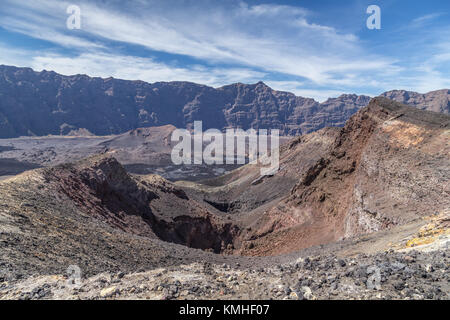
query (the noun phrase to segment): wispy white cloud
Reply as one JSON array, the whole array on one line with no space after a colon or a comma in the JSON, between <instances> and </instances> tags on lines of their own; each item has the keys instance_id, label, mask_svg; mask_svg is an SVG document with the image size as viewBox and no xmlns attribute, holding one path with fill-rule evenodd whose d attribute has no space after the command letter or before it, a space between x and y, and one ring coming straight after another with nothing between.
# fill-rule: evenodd
<instances>
[{"instance_id":1,"label":"wispy white cloud","mask_svg":"<svg viewBox=\"0 0 450 320\"><path fill-rule=\"evenodd\" d=\"M291 81L267 81L267 84L275 90L291 92L298 96L314 98L317 102L323 102L330 98L337 97L343 94L349 93L348 91L342 90L318 89L305 88L305 84L303 82Z\"/></svg>"},{"instance_id":2,"label":"wispy white cloud","mask_svg":"<svg viewBox=\"0 0 450 320\"><path fill-rule=\"evenodd\" d=\"M239 11L242 15L247 16L252 15L256 16L273 17L280 17L278 16L290 17L305 16L309 14L309 10L299 7L295 7L287 5L269 4L262 4L250 6L244 2L240 2L239 7Z\"/></svg>"},{"instance_id":3,"label":"wispy white cloud","mask_svg":"<svg viewBox=\"0 0 450 320\"><path fill-rule=\"evenodd\" d=\"M412 24L415 26L422 26L426 23L436 19L436 18L440 17L446 13L441 12L437 12L439 13L428 14L421 16L417 18L413 19Z\"/></svg>"},{"instance_id":4,"label":"wispy white cloud","mask_svg":"<svg viewBox=\"0 0 450 320\"><path fill-rule=\"evenodd\" d=\"M166 81L187 81L199 83L217 87L221 85L240 81L247 82L256 82L265 76L264 73L244 68L231 68L207 67L199 65L193 65L185 67L178 67L155 61L154 59L114 54L95 52L89 52L70 57L56 53L49 53L45 54L37 53L30 59L28 54L22 50L18 51L10 48L0 43L0 61L6 64L30 67L37 71L48 70L52 70L64 75L85 74L106 78L107 77L112 77L130 80L141 80L149 82Z\"/></svg>"},{"instance_id":5,"label":"wispy white cloud","mask_svg":"<svg viewBox=\"0 0 450 320\"><path fill-rule=\"evenodd\" d=\"M44 25L36 29L36 24L25 21L21 19L11 18L5 18L2 22L3 26L12 31L13 31L25 34L34 38L52 42L67 48L78 48L83 50L87 50L97 48L104 48L104 46L94 42L85 40L77 36L69 35L66 34L47 27Z\"/></svg>"},{"instance_id":6,"label":"wispy white cloud","mask_svg":"<svg viewBox=\"0 0 450 320\"><path fill-rule=\"evenodd\" d=\"M248 67L262 69L269 72L277 72L306 78L319 84L323 84L335 78L335 72L344 73L354 71L361 72L390 67L391 61L374 55L366 56L356 43L357 37L351 34L340 34L333 28L307 22L308 11L297 7L266 4L262 5L250 6L242 2L238 5L230 8L201 6L184 7L179 10L175 7L165 11L162 4L153 2L151 7L146 7L141 13L120 11L113 8L101 7L88 2L82 2L83 32L101 39L105 39L143 46L153 50L189 56L212 63L217 62L238 64ZM35 37L55 42L63 46L69 46L91 48L99 45L68 34L67 30L61 30L65 17L63 8L70 3L62 1L53 6L54 1L44 0L21 5L21 9L28 15L27 22L19 22L17 18L2 20L0 24L7 28ZM40 21L44 14L51 21L44 24Z\"/></svg>"},{"instance_id":7,"label":"wispy white cloud","mask_svg":"<svg viewBox=\"0 0 450 320\"><path fill-rule=\"evenodd\" d=\"M0 64L8 65L21 66L28 66L30 56L34 54L31 52L12 48L7 46L6 44L0 42Z\"/></svg>"}]
</instances>

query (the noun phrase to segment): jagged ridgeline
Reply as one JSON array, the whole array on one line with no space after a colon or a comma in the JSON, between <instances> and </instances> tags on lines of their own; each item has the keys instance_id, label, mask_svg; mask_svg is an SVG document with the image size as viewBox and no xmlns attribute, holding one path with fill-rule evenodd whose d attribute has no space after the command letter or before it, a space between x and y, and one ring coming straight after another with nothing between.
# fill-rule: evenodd
<instances>
[{"instance_id":1,"label":"jagged ridgeline","mask_svg":"<svg viewBox=\"0 0 450 320\"><path fill-rule=\"evenodd\" d=\"M191 128L194 121L203 121L205 129L214 128L221 129L230 128L279 129L282 135L296 135L305 134L329 126L343 126L346 120L357 111L368 104L370 97L351 94L331 99L321 103L309 98L298 97L291 93L276 91L261 82L250 85L238 83L218 88L187 82L159 82L150 84L142 81L129 81L110 78L92 78L85 75L64 76L48 71L36 72L31 69L5 66L0 66L0 138L7 138L30 135L67 134L72 133L85 134L89 132L96 135L118 134L140 127L160 126L170 124L180 128ZM388 97L424 109L449 113L449 90L442 90L425 95L410 92L400 91L384 93Z\"/></svg>"}]
</instances>

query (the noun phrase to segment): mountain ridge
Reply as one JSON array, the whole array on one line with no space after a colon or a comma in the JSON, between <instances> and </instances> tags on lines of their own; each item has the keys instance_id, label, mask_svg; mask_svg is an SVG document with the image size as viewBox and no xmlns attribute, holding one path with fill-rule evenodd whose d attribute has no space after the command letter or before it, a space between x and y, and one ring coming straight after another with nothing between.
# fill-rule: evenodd
<instances>
[{"instance_id":1,"label":"mountain ridge","mask_svg":"<svg viewBox=\"0 0 450 320\"><path fill-rule=\"evenodd\" d=\"M52 71L37 72L30 68L11 67L2 65L0 69L0 138L9 138L21 136L64 135L83 130L99 135L118 134L141 127L160 126L170 124L180 128L191 128L195 120L203 120L204 130L211 128L225 129L230 128L279 129L282 135L300 135L315 131L327 126L343 126L346 120L357 111L369 103L370 97L362 95L346 94L320 103L311 98L300 97L289 92L273 90L261 81L255 84L236 83L216 88L190 82L177 81L148 83L140 80L125 80L110 78L90 77L86 75L65 76ZM449 113L448 94L443 93L430 100L424 95L409 100L419 108L438 110L445 113ZM403 94L392 95L393 99L405 99Z\"/></svg>"}]
</instances>

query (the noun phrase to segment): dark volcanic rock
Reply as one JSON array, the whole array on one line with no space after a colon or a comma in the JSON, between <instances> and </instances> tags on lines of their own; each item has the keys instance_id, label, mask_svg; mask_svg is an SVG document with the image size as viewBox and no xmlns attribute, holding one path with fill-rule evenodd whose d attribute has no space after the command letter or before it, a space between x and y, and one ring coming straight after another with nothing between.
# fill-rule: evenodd
<instances>
[{"instance_id":1,"label":"dark volcanic rock","mask_svg":"<svg viewBox=\"0 0 450 320\"><path fill-rule=\"evenodd\" d=\"M413 106L423 110L445 113L447 114L450 113L450 90L444 89L430 92L425 94L402 90L395 90L384 93L381 95L395 101Z\"/></svg>"},{"instance_id":2,"label":"dark volcanic rock","mask_svg":"<svg viewBox=\"0 0 450 320\"><path fill-rule=\"evenodd\" d=\"M32 69L0 66L0 138L16 137L24 135L71 134L82 131L99 135L117 134L140 127L158 126L169 124L182 128L191 128L195 120L203 120L204 129L213 128L267 128L280 129L282 134L295 135L307 133L328 126L341 126L354 113L370 101L368 96L344 95L321 104L312 99L298 97L291 93L275 91L261 82L250 85L239 83L217 88L186 82L160 82L151 84L141 81L129 81L110 78L106 79L92 78L85 75L63 76L53 72L34 72Z\"/></svg>"}]
</instances>

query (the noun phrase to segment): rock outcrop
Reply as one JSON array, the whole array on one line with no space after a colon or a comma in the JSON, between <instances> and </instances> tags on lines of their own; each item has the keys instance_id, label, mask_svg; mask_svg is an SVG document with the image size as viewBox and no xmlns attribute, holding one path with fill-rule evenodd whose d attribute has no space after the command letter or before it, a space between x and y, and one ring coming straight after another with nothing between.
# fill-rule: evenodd
<instances>
[{"instance_id":1,"label":"rock outcrop","mask_svg":"<svg viewBox=\"0 0 450 320\"><path fill-rule=\"evenodd\" d=\"M334 141L309 168L305 168L299 180L291 190L290 195L260 215L258 225L246 238L256 240L249 251L260 254L287 252L303 247L331 242L358 235L382 230L407 223L419 218L439 213L449 208L450 191L448 182L450 178L450 119L448 115L420 110L380 97L372 100L369 106L356 113L337 134Z\"/></svg>"},{"instance_id":2,"label":"rock outcrop","mask_svg":"<svg viewBox=\"0 0 450 320\"><path fill-rule=\"evenodd\" d=\"M402 90L395 90L386 92L382 94L382 96L401 103L413 106L420 109L425 110L449 114L450 112L450 90L444 89L430 92L425 94L420 94L420 93Z\"/></svg>"}]
</instances>

